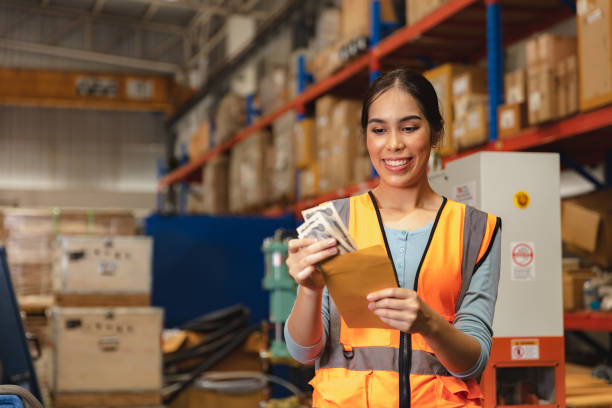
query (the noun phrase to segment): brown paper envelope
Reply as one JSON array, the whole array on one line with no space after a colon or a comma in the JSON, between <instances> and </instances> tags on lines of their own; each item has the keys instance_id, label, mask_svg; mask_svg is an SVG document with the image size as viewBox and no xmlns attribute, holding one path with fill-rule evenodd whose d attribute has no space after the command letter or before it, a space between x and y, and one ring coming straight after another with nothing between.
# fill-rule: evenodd
<instances>
[{"instance_id":1,"label":"brown paper envelope","mask_svg":"<svg viewBox=\"0 0 612 408\"><path fill-rule=\"evenodd\" d=\"M328 290L346 324L351 328L390 328L368 309L367 295L375 291L397 286L394 269L383 246L377 245L337 256L325 262L321 266Z\"/></svg>"}]
</instances>

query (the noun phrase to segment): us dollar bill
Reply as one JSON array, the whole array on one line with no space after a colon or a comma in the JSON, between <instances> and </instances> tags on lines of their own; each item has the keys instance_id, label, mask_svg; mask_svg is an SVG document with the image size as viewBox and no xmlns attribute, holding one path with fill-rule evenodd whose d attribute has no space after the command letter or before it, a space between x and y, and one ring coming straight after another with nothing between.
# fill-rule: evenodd
<instances>
[{"instance_id":1,"label":"us dollar bill","mask_svg":"<svg viewBox=\"0 0 612 408\"><path fill-rule=\"evenodd\" d=\"M335 238L338 244L339 252L344 253L351 252L353 249L343 240L341 236L325 217L320 214L315 214L304 226L299 233L301 238L313 238L317 240L324 240L330 238Z\"/></svg>"},{"instance_id":2,"label":"us dollar bill","mask_svg":"<svg viewBox=\"0 0 612 408\"><path fill-rule=\"evenodd\" d=\"M344 223L340 217L333 203L328 202L301 212L305 220L309 220L317 214L322 214L337 232L340 237L352 250L356 250L358 248L350 235Z\"/></svg>"}]
</instances>

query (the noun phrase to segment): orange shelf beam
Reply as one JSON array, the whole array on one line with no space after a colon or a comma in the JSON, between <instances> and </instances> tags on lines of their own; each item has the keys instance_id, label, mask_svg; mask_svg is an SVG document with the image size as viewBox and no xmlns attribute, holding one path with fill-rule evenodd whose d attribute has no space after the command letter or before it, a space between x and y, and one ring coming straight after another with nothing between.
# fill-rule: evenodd
<instances>
[{"instance_id":1,"label":"orange shelf beam","mask_svg":"<svg viewBox=\"0 0 612 408\"><path fill-rule=\"evenodd\" d=\"M480 151L518 151L530 149L575 136L591 132L608 127L612 127L612 106L608 106L597 110L585 113L580 113L572 117L561 120L557 122L537 127L533 127L525 130L515 137L510 139L494 141L480 147L450 156L443 159L444 164L449 162Z\"/></svg>"},{"instance_id":2,"label":"orange shelf beam","mask_svg":"<svg viewBox=\"0 0 612 408\"><path fill-rule=\"evenodd\" d=\"M564 313L564 330L590 331L603 331L612 332L612 312L586 311L582 311L578 312Z\"/></svg>"}]
</instances>

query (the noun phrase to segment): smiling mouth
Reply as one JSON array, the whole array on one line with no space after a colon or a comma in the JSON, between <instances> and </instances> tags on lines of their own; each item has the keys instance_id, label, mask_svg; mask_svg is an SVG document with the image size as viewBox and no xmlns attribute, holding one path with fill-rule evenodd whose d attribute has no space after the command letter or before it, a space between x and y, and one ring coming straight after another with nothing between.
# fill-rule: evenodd
<instances>
[{"instance_id":1,"label":"smiling mouth","mask_svg":"<svg viewBox=\"0 0 612 408\"><path fill-rule=\"evenodd\" d=\"M391 168L400 168L405 166L411 162L413 158L404 158L402 159L383 159L384 164L388 167Z\"/></svg>"}]
</instances>

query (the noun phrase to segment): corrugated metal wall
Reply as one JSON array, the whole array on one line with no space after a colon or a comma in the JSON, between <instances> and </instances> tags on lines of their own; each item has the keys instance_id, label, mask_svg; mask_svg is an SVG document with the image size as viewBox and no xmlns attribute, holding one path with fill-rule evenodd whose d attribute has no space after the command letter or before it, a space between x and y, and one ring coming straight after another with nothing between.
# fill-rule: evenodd
<instances>
[{"instance_id":1,"label":"corrugated metal wall","mask_svg":"<svg viewBox=\"0 0 612 408\"><path fill-rule=\"evenodd\" d=\"M156 187L156 159L163 156L164 125L162 116L149 113L18 107L0 106L0 189L60 190L79 189L105 191L154 192Z\"/></svg>"}]
</instances>

